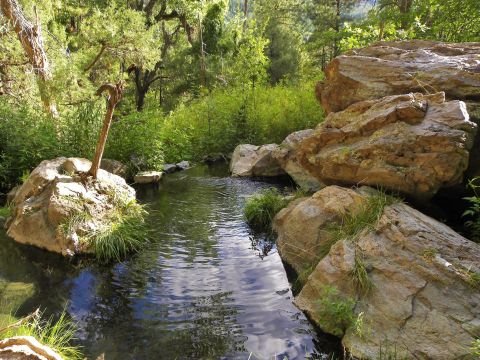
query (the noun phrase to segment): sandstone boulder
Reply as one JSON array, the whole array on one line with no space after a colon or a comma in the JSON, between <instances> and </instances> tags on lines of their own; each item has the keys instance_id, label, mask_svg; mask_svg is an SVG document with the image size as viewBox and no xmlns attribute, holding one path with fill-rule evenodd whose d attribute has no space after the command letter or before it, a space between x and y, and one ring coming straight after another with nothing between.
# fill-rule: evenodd
<instances>
[{"instance_id":1,"label":"sandstone boulder","mask_svg":"<svg viewBox=\"0 0 480 360\"><path fill-rule=\"evenodd\" d=\"M126 178L128 169L126 165L119 161L111 159L102 159L101 163L100 168L108 172L119 176L123 178Z\"/></svg>"},{"instance_id":2,"label":"sandstone boulder","mask_svg":"<svg viewBox=\"0 0 480 360\"><path fill-rule=\"evenodd\" d=\"M135 190L127 185L124 179L100 169L97 181L83 175L91 166L90 160L75 158L58 158L53 160L44 160L37 168L33 170L26 182L19 188L13 201L14 207L11 216L6 222L7 234L19 243L32 245L65 255L70 255L92 252L91 244L82 240L82 236L107 225L110 220L110 214L115 211L119 201L126 203L135 200ZM81 221L72 221L77 217L81 217Z\"/></svg>"},{"instance_id":3,"label":"sandstone boulder","mask_svg":"<svg viewBox=\"0 0 480 360\"><path fill-rule=\"evenodd\" d=\"M477 125L470 121L463 101L445 101L444 94L423 95L418 93L383 97L377 100L369 100L355 103L343 111L329 114L324 122L320 124L312 135L302 140L297 146L294 155L290 155L313 177L326 184L364 184L384 187L419 198L427 198L433 196L439 188L452 186L461 183L469 162L469 153L474 141Z\"/></svg>"},{"instance_id":4,"label":"sandstone boulder","mask_svg":"<svg viewBox=\"0 0 480 360\"><path fill-rule=\"evenodd\" d=\"M163 167L163 172L166 174L173 173L177 171L178 170L176 164L164 164Z\"/></svg>"},{"instance_id":5,"label":"sandstone boulder","mask_svg":"<svg viewBox=\"0 0 480 360\"><path fill-rule=\"evenodd\" d=\"M344 109L356 102L412 92L430 93L444 91L448 99L480 101L479 91L480 85L480 43L462 43L458 44L427 41L412 40L410 41L381 42L365 48L351 51L334 59L325 70L326 81L318 84L316 90L317 96L327 112L336 112Z\"/></svg>"},{"instance_id":6,"label":"sandstone boulder","mask_svg":"<svg viewBox=\"0 0 480 360\"><path fill-rule=\"evenodd\" d=\"M257 146L248 144L243 144L236 147L232 156L230 166L230 170L233 176L245 177L248 176L257 176L270 177L284 175L285 173L280 166L276 159L272 156L272 152L279 148L277 144L270 144L261 146Z\"/></svg>"},{"instance_id":7,"label":"sandstone boulder","mask_svg":"<svg viewBox=\"0 0 480 360\"><path fill-rule=\"evenodd\" d=\"M63 358L49 347L43 345L34 338L30 336L18 336L9 338L0 341L0 359L7 360L62 360Z\"/></svg>"},{"instance_id":8,"label":"sandstone boulder","mask_svg":"<svg viewBox=\"0 0 480 360\"><path fill-rule=\"evenodd\" d=\"M134 177L134 182L138 184L143 184L156 183L160 181L162 177L163 173L162 172L154 171L143 171L145 172L140 172L136 175Z\"/></svg>"},{"instance_id":9,"label":"sandstone boulder","mask_svg":"<svg viewBox=\"0 0 480 360\"><path fill-rule=\"evenodd\" d=\"M470 349L472 342L480 336L480 245L465 239L445 225L424 215L405 204L395 203L385 207L378 221L372 226L360 230L357 236L332 242L329 226L343 224L346 214L356 215L371 192L363 188L354 190L335 187L328 187L319 191L311 198L298 200L278 214L276 221L276 229L279 234L279 248L284 259L298 268L303 260L306 264L316 258L318 262L295 301L296 305L327 331L329 330L320 314L321 306L318 302L329 287L337 288L337 299L351 299L355 305L352 311L356 320L348 325L342 342L353 356L363 359L379 358L379 352L396 351L398 358L432 359L473 359ZM371 285L368 292L358 291L360 263ZM321 257L318 252L323 246L330 249L327 255ZM288 253L281 243L283 238L288 240Z\"/></svg>"},{"instance_id":10,"label":"sandstone boulder","mask_svg":"<svg viewBox=\"0 0 480 360\"><path fill-rule=\"evenodd\" d=\"M296 151L300 142L313 135L314 131L313 129L305 129L307 130L302 130L289 134L280 145L272 151L273 158L277 161L280 166L295 182L298 185L303 189L309 191L315 191L324 186L318 179L311 175L300 165L299 160L296 156L298 154Z\"/></svg>"}]
</instances>

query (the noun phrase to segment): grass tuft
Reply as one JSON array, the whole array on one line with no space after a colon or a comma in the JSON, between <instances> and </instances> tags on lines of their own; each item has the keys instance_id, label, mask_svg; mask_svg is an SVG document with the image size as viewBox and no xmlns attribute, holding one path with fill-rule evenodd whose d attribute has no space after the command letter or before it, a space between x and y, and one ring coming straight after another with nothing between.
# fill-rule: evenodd
<instances>
[{"instance_id":1,"label":"grass tuft","mask_svg":"<svg viewBox=\"0 0 480 360\"><path fill-rule=\"evenodd\" d=\"M278 212L288 205L289 201L282 196L278 190L273 188L262 191L261 193L255 195L248 199L244 209L244 215L247 222L254 230L263 231L271 231L271 227L273 219Z\"/></svg>"},{"instance_id":2,"label":"grass tuft","mask_svg":"<svg viewBox=\"0 0 480 360\"><path fill-rule=\"evenodd\" d=\"M0 338L7 338L15 336L32 336L44 345L49 347L60 355L64 360L75 360L84 359L78 347L71 345L71 341L75 339L75 333L77 329L74 323L66 316L65 310L56 321L51 317L42 321L42 314L35 316L29 320L16 326L8 327L12 324L0 324L0 328L7 329L0 333Z\"/></svg>"},{"instance_id":3,"label":"grass tuft","mask_svg":"<svg viewBox=\"0 0 480 360\"><path fill-rule=\"evenodd\" d=\"M92 249L97 259L103 262L120 261L129 253L139 250L147 241L148 236L147 226L145 222L145 217L147 213L143 205L139 204L136 200L128 199L112 191L107 194L113 207L106 219L102 219L102 222L92 229L90 229L83 234L78 234L82 243L86 244L87 248ZM80 212L75 212L60 225L60 230L65 234L71 234L82 228L83 225L93 220L92 216L86 209Z\"/></svg>"},{"instance_id":4,"label":"grass tuft","mask_svg":"<svg viewBox=\"0 0 480 360\"><path fill-rule=\"evenodd\" d=\"M11 207L7 206L3 207L0 207L0 217L8 218L10 216L11 212Z\"/></svg>"},{"instance_id":5,"label":"grass tuft","mask_svg":"<svg viewBox=\"0 0 480 360\"><path fill-rule=\"evenodd\" d=\"M400 201L400 200L387 194L383 191L378 190L371 193L367 198L365 203L357 211L349 212L345 215L340 223L329 225L326 230L332 238L334 244L338 241L346 239L354 241L364 229L373 229L381 217L385 207L391 205Z\"/></svg>"},{"instance_id":6,"label":"grass tuft","mask_svg":"<svg viewBox=\"0 0 480 360\"><path fill-rule=\"evenodd\" d=\"M372 290L373 284L371 280L368 275L365 264L363 260L360 256L356 255L355 257L354 268L351 273L355 287L357 291L360 295L366 295Z\"/></svg>"}]
</instances>

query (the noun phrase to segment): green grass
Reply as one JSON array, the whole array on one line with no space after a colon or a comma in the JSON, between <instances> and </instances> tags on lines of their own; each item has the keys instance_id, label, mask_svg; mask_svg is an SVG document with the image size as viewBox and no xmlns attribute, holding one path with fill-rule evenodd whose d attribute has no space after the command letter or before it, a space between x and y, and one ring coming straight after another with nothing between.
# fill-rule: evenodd
<instances>
[{"instance_id":1,"label":"green grass","mask_svg":"<svg viewBox=\"0 0 480 360\"><path fill-rule=\"evenodd\" d=\"M288 205L289 201L282 196L278 190L273 188L262 191L261 193L255 195L248 199L244 209L244 215L247 222L254 230L263 231L271 231L272 220L279 211Z\"/></svg>"},{"instance_id":2,"label":"green grass","mask_svg":"<svg viewBox=\"0 0 480 360\"><path fill-rule=\"evenodd\" d=\"M144 217L147 213L143 205L139 204L136 200L129 200L112 191L107 193L113 206L106 219L102 220L101 224L86 234L80 235L80 241L87 244L87 247L93 250L96 258L102 262L120 261L129 253L137 251L147 243L148 232ZM79 212L75 212L64 221L60 226L61 231L65 234L70 234L74 232L85 223L92 220L92 217L86 209Z\"/></svg>"},{"instance_id":3,"label":"green grass","mask_svg":"<svg viewBox=\"0 0 480 360\"><path fill-rule=\"evenodd\" d=\"M298 294L301 290L307 281L307 280L311 273L315 270L316 264L311 264L301 272L299 273L292 286L292 290L294 294Z\"/></svg>"},{"instance_id":4,"label":"green grass","mask_svg":"<svg viewBox=\"0 0 480 360\"><path fill-rule=\"evenodd\" d=\"M373 284L371 280L368 275L365 264L362 258L357 254L355 257L354 268L351 273L352 278L356 289L359 294L363 295L367 295L373 287Z\"/></svg>"},{"instance_id":5,"label":"green grass","mask_svg":"<svg viewBox=\"0 0 480 360\"><path fill-rule=\"evenodd\" d=\"M354 308L356 303L355 299L340 296L337 288L333 286L328 285L323 288L321 297L315 303L317 307L318 323L323 330L336 336L342 337L344 334L347 328L354 324L356 319L354 312Z\"/></svg>"},{"instance_id":6,"label":"green grass","mask_svg":"<svg viewBox=\"0 0 480 360\"><path fill-rule=\"evenodd\" d=\"M84 359L78 347L72 345L71 343L75 338L76 326L71 320L67 318L66 313L64 311L56 321L53 317L44 320L41 319L41 314L25 322L13 327L7 327L16 322L13 317L5 318L1 318L6 322L8 318L10 323L4 323L0 324L0 329L8 328L0 333L0 338L6 338L14 336L32 336L44 345L49 347L60 355L66 360L71 360Z\"/></svg>"},{"instance_id":7,"label":"green grass","mask_svg":"<svg viewBox=\"0 0 480 360\"><path fill-rule=\"evenodd\" d=\"M361 232L366 229L373 230L383 213L385 207L400 201L400 200L383 192L385 191L378 190L369 194L364 204L356 211L348 212L339 223L333 224L327 227L326 230L332 238L334 243L340 240L349 239L347 240L355 241Z\"/></svg>"},{"instance_id":8,"label":"green grass","mask_svg":"<svg viewBox=\"0 0 480 360\"><path fill-rule=\"evenodd\" d=\"M477 339L472 342L471 351L473 353L471 354L480 358L480 339Z\"/></svg>"},{"instance_id":9,"label":"green grass","mask_svg":"<svg viewBox=\"0 0 480 360\"><path fill-rule=\"evenodd\" d=\"M0 217L4 217L6 218L10 216L11 212L11 208L8 206L4 206L6 207L0 207Z\"/></svg>"}]
</instances>

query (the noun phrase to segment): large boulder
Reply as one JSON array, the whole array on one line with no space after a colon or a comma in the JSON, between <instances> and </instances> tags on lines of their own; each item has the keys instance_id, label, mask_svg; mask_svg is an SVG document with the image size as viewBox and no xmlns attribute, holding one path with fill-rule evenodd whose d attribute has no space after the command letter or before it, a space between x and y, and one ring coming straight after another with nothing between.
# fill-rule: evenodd
<instances>
[{"instance_id":1,"label":"large boulder","mask_svg":"<svg viewBox=\"0 0 480 360\"><path fill-rule=\"evenodd\" d=\"M83 236L107 225L120 203L125 204L135 200L135 190L127 185L124 179L100 169L96 181L84 175L92 166L89 160L77 158L62 158L42 161L16 193L13 202L14 206L11 216L6 222L7 234L19 243L32 245L65 255L71 255L92 252L91 244L82 240Z\"/></svg>"},{"instance_id":2,"label":"large boulder","mask_svg":"<svg viewBox=\"0 0 480 360\"><path fill-rule=\"evenodd\" d=\"M134 182L138 184L147 184L158 183L161 179L163 175L163 172L155 171L145 171L137 173L134 177Z\"/></svg>"},{"instance_id":3,"label":"large boulder","mask_svg":"<svg viewBox=\"0 0 480 360\"><path fill-rule=\"evenodd\" d=\"M305 139L313 135L314 131L312 128L295 132L288 135L282 143L272 151L272 156L278 163L283 170L303 189L309 191L315 191L324 186L318 179L311 175L301 166L297 157L297 149L299 144Z\"/></svg>"},{"instance_id":4,"label":"large boulder","mask_svg":"<svg viewBox=\"0 0 480 360\"><path fill-rule=\"evenodd\" d=\"M53 350L37 341L36 339L30 336L18 336L9 338L0 341L0 359L7 360L62 360L63 358Z\"/></svg>"},{"instance_id":5,"label":"large boulder","mask_svg":"<svg viewBox=\"0 0 480 360\"><path fill-rule=\"evenodd\" d=\"M274 144L269 144L261 146L257 146L248 144L241 144L236 147L232 156L230 166L230 170L233 176L246 177L254 176L265 177L272 177L286 174L285 173L271 153L278 149L278 145Z\"/></svg>"},{"instance_id":6,"label":"large boulder","mask_svg":"<svg viewBox=\"0 0 480 360\"><path fill-rule=\"evenodd\" d=\"M327 112L335 112L343 110L355 102L379 98L389 95L405 94L411 92L433 92L444 91L448 99L471 100L479 100L480 76L480 43L445 43L430 41L410 40L412 41L381 42L365 48L351 51L334 59L327 67L325 73L326 81L318 84L316 90L317 96Z\"/></svg>"},{"instance_id":7,"label":"large boulder","mask_svg":"<svg viewBox=\"0 0 480 360\"><path fill-rule=\"evenodd\" d=\"M445 225L424 215L405 204L395 203L384 208L378 221L371 226L360 229L357 236L332 242L331 227L335 224L339 227L345 220L345 213L355 216L362 209L361 202L367 200L370 192L365 189L354 190L335 187L326 187L308 199L303 199L291 204L278 215L276 229L280 237L288 238L288 254L282 246L280 254L288 262L297 267L302 258L307 264L316 256L318 262L295 301L298 307L305 312L326 331L331 331L320 314L326 303L317 301L325 296L326 289L336 288L336 300L331 298L333 304L339 299L351 299L355 305L353 310L355 321L351 322L346 329L342 342L353 356L364 359L379 358L379 352L386 353L396 351L398 358L433 359L473 359L470 349L473 341L480 336L480 245L464 238ZM371 285L366 292L359 291L360 266ZM322 247L330 249L322 258L319 251ZM301 226L306 230L310 232L300 232Z\"/></svg>"},{"instance_id":8,"label":"large boulder","mask_svg":"<svg viewBox=\"0 0 480 360\"><path fill-rule=\"evenodd\" d=\"M329 114L324 122L320 124L312 135L302 140L298 145L294 157L309 174L325 184L364 184L384 187L419 198L427 198L433 196L439 188L452 186L461 183L469 162L469 153L474 141L477 125L470 121L464 101L445 101L444 92L431 95L411 94L389 96L374 100L362 101L349 106L346 110Z\"/></svg>"}]
</instances>

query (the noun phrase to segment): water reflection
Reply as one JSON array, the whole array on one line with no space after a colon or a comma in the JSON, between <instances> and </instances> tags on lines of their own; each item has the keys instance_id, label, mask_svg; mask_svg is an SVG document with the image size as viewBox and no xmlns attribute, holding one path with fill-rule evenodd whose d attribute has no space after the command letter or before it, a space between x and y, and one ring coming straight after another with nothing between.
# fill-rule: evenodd
<instances>
[{"instance_id":1,"label":"water reflection","mask_svg":"<svg viewBox=\"0 0 480 360\"><path fill-rule=\"evenodd\" d=\"M35 282L38 292L22 306L25 312L38 306L46 307L50 312L59 312L68 301L68 312L80 323L79 338L86 354L90 359L104 353L106 359L240 359L305 358L305 354L325 352L330 344L318 345L315 332L304 316L292 305L292 294L281 262L272 239L267 236L251 234L242 217L242 210L246 197L268 185L261 182L228 178L224 168L197 167L186 172L168 175L158 188L146 187L138 189L139 198L149 206L152 243L145 249L122 263L109 266L74 264L41 251L20 246L4 238L0 238L0 276L13 280Z\"/></svg>"}]
</instances>

